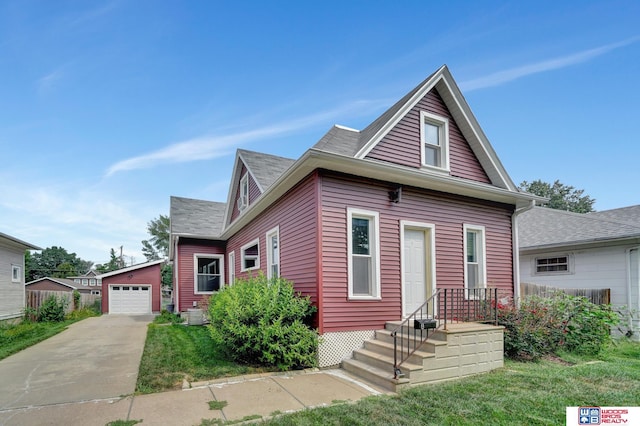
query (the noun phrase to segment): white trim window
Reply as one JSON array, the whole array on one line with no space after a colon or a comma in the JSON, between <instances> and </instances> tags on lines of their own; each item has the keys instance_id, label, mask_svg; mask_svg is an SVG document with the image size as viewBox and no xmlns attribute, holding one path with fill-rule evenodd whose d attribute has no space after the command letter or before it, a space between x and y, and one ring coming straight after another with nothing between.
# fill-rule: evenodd
<instances>
[{"instance_id":1,"label":"white trim window","mask_svg":"<svg viewBox=\"0 0 640 426\"><path fill-rule=\"evenodd\" d=\"M200 254L194 254L194 294L210 294L219 290L223 287L224 271L224 255Z\"/></svg>"},{"instance_id":2,"label":"white trim window","mask_svg":"<svg viewBox=\"0 0 640 426\"><path fill-rule=\"evenodd\" d=\"M348 208L347 213L348 272L348 294L350 299L380 299L380 264L379 241L379 213L370 211Z\"/></svg>"},{"instance_id":3,"label":"white trim window","mask_svg":"<svg viewBox=\"0 0 640 426\"><path fill-rule=\"evenodd\" d=\"M421 124L421 153L422 165L425 167L439 169L449 171L449 128L448 119L421 110L420 116Z\"/></svg>"},{"instance_id":4,"label":"white trim window","mask_svg":"<svg viewBox=\"0 0 640 426\"><path fill-rule=\"evenodd\" d=\"M535 268L534 270L536 275L546 275L567 274L571 273L571 257L566 254L562 255L558 255L543 257L539 257L535 258L534 263Z\"/></svg>"},{"instance_id":5,"label":"white trim window","mask_svg":"<svg viewBox=\"0 0 640 426\"><path fill-rule=\"evenodd\" d=\"M22 282L22 269L20 265L11 264L12 275L11 278L11 282L15 283L19 283Z\"/></svg>"},{"instance_id":6,"label":"white trim window","mask_svg":"<svg viewBox=\"0 0 640 426\"><path fill-rule=\"evenodd\" d=\"M235 282L236 277L235 272L235 251L231 251L228 255L229 269L229 279L228 281L229 285L233 285Z\"/></svg>"},{"instance_id":7,"label":"white trim window","mask_svg":"<svg viewBox=\"0 0 640 426\"><path fill-rule=\"evenodd\" d=\"M275 227L266 233L267 261L267 279L278 278L280 275L280 251L279 230L279 226Z\"/></svg>"},{"instance_id":8,"label":"white trim window","mask_svg":"<svg viewBox=\"0 0 640 426\"><path fill-rule=\"evenodd\" d=\"M483 226L469 225L463 225L464 233L464 270L465 288L467 297L472 297L473 290L482 288L486 288L486 257L485 234L485 229Z\"/></svg>"},{"instance_id":9,"label":"white trim window","mask_svg":"<svg viewBox=\"0 0 640 426\"><path fill-rule=\"evenodd\" d=\"M95 286L96 284L96 280L95 278L91 278L90 280L89 278L89 285L91 286Z\"/></svg>"},{"instance_id":10,"label":"white trim window","mask_svg":"<svg viewBox=\"0 0 640 426\"><path fill-rule=\"evenodd\" d=\"M238 208L240 212L244 211L249 204L249 183L248 172L242 176L240 181L240 185L239 189L240 193L238 201Z\"/></svg>"},{"instance_id":11,"label":"white trim window","mask_svg":"<svg viewBox=\"0 0 640 426\"><path fill-rule=\"evenodd\" d=\"M241 247L241 272L257 269L260 267L260 259L259 240L258 238L246 244Z\"/></svg>"},{"instance_id":12,"label":"white trim window","mask_svg":"<svg viewBox=\"0 0 640 426\"><path fill-rule=\"evenodd\" d=\"M89 283L88 279L84 278L86 279L82 279L82 285L84 286L88 286L89 284Z\"/></svg>"}]
</instances>

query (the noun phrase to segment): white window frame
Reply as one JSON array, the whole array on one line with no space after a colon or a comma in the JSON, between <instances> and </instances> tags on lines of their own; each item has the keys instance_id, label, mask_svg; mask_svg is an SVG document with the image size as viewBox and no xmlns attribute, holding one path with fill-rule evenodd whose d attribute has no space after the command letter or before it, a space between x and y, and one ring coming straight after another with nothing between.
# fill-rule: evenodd
<instances>
[{"instance_id":1,"label":"white window frame","mask_svg":"<svg viewBox=\"0 0 640 426\"><path fill-rule=\"evenodd\" d=\"M90 278L89 281L89 285L92 286L96 286L97 282L95 278Z\"/></svg>"},{"instance_id":2,"label":"white window frame","mask_svg":"<svg viewBox=\"0 0 640 426\"><path fill-rule=\"evenodd\" d=\"M229 286L234 284L236 279L235 270L235 251L231 251L228 255L229 267L229 277L228 282Z\"/></svg>"},{"instance_id":3,"label":"white window frame","mask_svg":"<svg viewBox=\"0 0 640 426\"><path fill-rule=\"evenodd\" d=\"M280 275L280 247L279 226L267 231L266 236L267 262L267 279L278 278ZM273 251L271 245L271 239L275 236L277 240L277 248L276 259L273 258ZM276 277L273 276L273 266L277 266L278 272Z\"/></svg>"},{"instance_id":4,"label":"white window frame","mask_svg":"<svg viewBox=\"0 0 640 426\"><path fill-rule=\"evenodd\" d=\"M22 282L22 269L21 265L12 264L11 267L11 282L14 283L18 283Z\"/></svg>"},{"instance_id":5,"label":"white window frame","mask_svg":"<svg viewBox=\"0 0 640 426\"><path fill-rule=\"evenodd\" d=\"M220 271L219 273L220 277L220 290L225 286L224 279L225 275L224 274L224 255L220 254L194 253L193 257L194 261L193 277L194 279L194 294L212 294L217 291L198 291L198 260L202 258L211 259L218 259L219 263Z\"/></svg>"},{"instance_id":6,"label":"white window frame","mask_svg":"<svg viewBox=\"0 0 640 426\"><path fill-rule=\"evenodd\" d=\"M477 276L479 281L477 286L474 286L473 289L486 288L487 284L486 257L486 231L484 226L477 225L463 224L463 243L464 275L465 297L470 298L468 269L469 263L467 259L468 248L467 233L470 232L478 233L480 241L479 241L481 253L479 253L479 259L477 263L478 265L478 271Z\"/></svg>"},{"instance_id":7,"label":"white window frame","mask_svg":"<svg viewBox=\"0 0 640 426\"><path fill-rule=\"evenodd\" d=\"M242 177L240 181L239 191L238 208L240 212L244 211L249 205L249 176L247 171Z\"/></svg>"},{"instance_id":8,"label":"white window frame","mask_svg":"<svg viewBox=\"0 0 640 426\"><path fill-rule=\"evenodd\" d=\"M82 281L82 286L88 286L89 284L89 280L85 278L83 278Z\"/></svg>"},{"instance_id":9,"label":"white window frame","mask_svg":"<svg viewBox=\"0 0 640 426\"><path fill-rule=\"evenodd\" d=\"M532 259L533 263L532 267L533 275L540 275L544 276L553 275L569 275L573 273L574 266L573 261L573 256L567 253L563 253L561 254L546 254L543 256L537 256ZM538 271L538 261L545 259L549 260L552 259L563 258L563 257L567 259L566 263L567 267L567 271ZM555 265L559 265L563 263L557 263L556 264L552 264L549 266Z\"/></svg>"},{"instance_id":10,"label":"white window frame","mask_svg":"<svg viewBox=\"0 0 640 426\"><path fill-rule=\"evenodd\" d=\"M449 119L424 111L420 111L420 125L421 161L422 167L429 170L445 171L449 171ZM440 154L439 158L440 162L440 166L437 166L426 164L425 143L425 124L428 123L439 128L439 148Z\"/></svg>"},{"instance_id":11,"label":"white window frame","mask_svg":"<svg viewBox=\"0 0 640 426\"><path fill-rule=\"evenodd\" d=\"M347 208L347 242L348 272L348 298L351 300L381 300L380 269L380 243L379 220L379 213L375 211L371 211L352 208ZM370 244L371 268L370 275L372 280L371 287L371 293L368 295L354 294L353 269L353 231L352 224L354 218L370 219L370 232L374 235L370 235Z\"/></svg>"},{"instance_id":12,"label":"white window frame","mask_svg":"<svg viewBox=\"0 0 640 426\"><path fill-rule=\"evenodd\" d=\"M246 244L241 247L241 272L244 272L259 269L260 267L260 251L259 238L257 238ZM255 261L255 265L249 268L245 268L246 252L247 249L255 245L257 245L258 249L258 253Z\"/></svg>"}]
</instances>

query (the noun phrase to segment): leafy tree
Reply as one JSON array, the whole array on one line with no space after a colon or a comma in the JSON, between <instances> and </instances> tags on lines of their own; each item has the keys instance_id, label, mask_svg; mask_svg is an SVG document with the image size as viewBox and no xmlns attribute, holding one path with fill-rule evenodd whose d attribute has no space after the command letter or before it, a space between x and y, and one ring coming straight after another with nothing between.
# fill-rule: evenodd
<instances>
[{"instance_id":1,"label":"leafy tree","mask_svg":"<svg viewBox=\"0 0 640 426\"><path fill-rule=\"evenodd\" d=\"M46 248L39 252L35 252L25 256L25 274L27 281L30 281L48 276L52 277L63 278L84 273L91 269L93 262L82 260L74 253L69 253L62 247L53 246Z\"/></svg>"},{"instance_id":2,"label":"leafy tree","mask_svg":"<svg viewBox=\"0 0 640 426\"><path fill-rule=\"evenodd\" d=\"M580 213L586 213L594 211L593 206L596 200L587 195L583 195L585 190L579 190L572 186L566 185L557 180L552 184L538 180L531 182L523 181L519 187L522 190L538 196L549 198L549 201L543 205L543 207Z\"/></svg>"},{"instance_id":3,"label":"leafy tree","mask_svg":"<svg viewBox=\"0 0 640 426\"><path fill-rule=\"evenodd\" d=\"M123 262L121 258L117 256L115 250L111 247L110 254L110 259L108 263L96 265L96 271L101 274L117 270L123 268L124 266Z\"/></svg>"},{"instance_id":4,"label":"leafy tree","mask_svg":"<svg viewBox=\"0 0 640 426\"><path fill-rule=\"evenodd\" d=\"M173 265L172 265L168 263L162 267L161 273L162 281L162 285L168 288L172 288L173 286Z\"/></svg>"},{"instance_id":5,"label":"leafy tree","mask_svg":"<svg viewBox=\"0 0 640 426\"><path fill-rule=\"evenodd\" d=\"M159 259L168 257L169 246L170 220L169 216L167 216L160 214L158 218L148 222L147 227L148 232L152 237L148 240L143 240L142 243L143 246L142 251L148 261L159 260Z\"/></svg>"}]
</instances>

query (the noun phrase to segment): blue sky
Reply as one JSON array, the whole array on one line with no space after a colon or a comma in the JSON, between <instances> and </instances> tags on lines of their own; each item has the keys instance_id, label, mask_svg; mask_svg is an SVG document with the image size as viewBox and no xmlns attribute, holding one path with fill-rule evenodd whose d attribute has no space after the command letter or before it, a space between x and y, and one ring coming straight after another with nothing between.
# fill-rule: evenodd
<instances>
[{"instance_id":1,"label":"blue sky","mask_svg":"<svg viewBox=\"0 0 640 426\"><path fill-rule=\"evenodd\" d=\"M520 2L488 1L322 1L227 2L211 1L59 1L0 0L0 147L4 164L0 169L0 231L43 247L60 246L98 264L107 261L110 248L122 248L129 261L143 262L140 240L147 239L146 222L168 212L170 195L225 201L236 148L241 148L297 158L336 123L360 130L442 64L448 65L482 127L515 183L540 179L573 185L596 199L597 211L640 204L640 142L637 129L640 117L640 1L542 1Z\"/></svg>"}]
</instances>

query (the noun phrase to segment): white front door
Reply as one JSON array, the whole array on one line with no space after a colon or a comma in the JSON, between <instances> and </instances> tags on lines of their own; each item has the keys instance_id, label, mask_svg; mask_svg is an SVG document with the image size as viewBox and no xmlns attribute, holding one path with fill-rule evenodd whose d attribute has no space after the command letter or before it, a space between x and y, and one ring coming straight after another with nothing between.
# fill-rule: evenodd
<instances>
[{"instance_id":1,"label":"white front door","mask_svg":"<svg viewBox=\"0 0 640 426\"><path fill-rule=\"evenodd\" d=\"M432 293L433 275L433 263L434 255L432 245L432 228L424 228L416 229L412 227L403 226L403 245L402 249L403 263L403 317L407 317L414 312L431 297ZM433 316L433 306L430 304L428 314Z\"/></svg>"}]
</instances>

